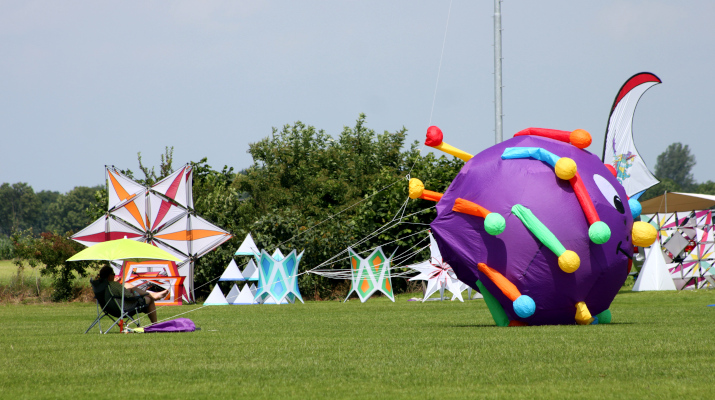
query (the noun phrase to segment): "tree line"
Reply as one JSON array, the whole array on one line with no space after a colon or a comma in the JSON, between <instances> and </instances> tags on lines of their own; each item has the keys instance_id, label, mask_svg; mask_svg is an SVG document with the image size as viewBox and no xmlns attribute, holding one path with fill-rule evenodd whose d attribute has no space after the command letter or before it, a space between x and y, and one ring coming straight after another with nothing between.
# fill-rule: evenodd
<instances>
[{"instance_id":1,"label":"tree line","mask_svg":"<svg viewBox=\"0 0 715 400\"><path fill-rule=\"evenodd\" d=\"M285 253L294 249L305 252L300 265L301 272L335 258L320 268L348 269L349 263L343 253L350 245L362 252L382 244L389 255L399 248L408 253L428 244L418 233L425 230L436 214L432 203L416 200L407 201L408 175L420 178L430 190L444 191L463 164L461 160L428 154L420 156L418 141L405 148L406 128L379 134L366 126L365 116L361 114L353 126L346 127L335 137L300 122L274 130L270 136L249 145L248 153L253 157L253 164L240 172L226 165L218 171L209 165L206 158L192 163L194 171L193 185L194 209L197 214L232 233L234 238L198 260L195 269L195 286L199 297L209 293L213 282L222 273L245 236L250 232L259 247L269 250L279 248ZM9 227L19 257L29 266L29 260L46 265L45 271L56 278L73 276L61 271L70 270L85 277L90 266L57 262L63 257L51 256L61 240L67 245L60 250L65 251L74 245L67 237L106 213L107 195L106 186L88 190L91 194L83 204L84 221L67 229L68 225L36 225L16 217L17 222ZM344 296L348 288L346 283L311 274L302 274L298 280L303 297L319 299ZM173 173L172 149L167 148L157 172L144 166L139 154L139 178L129 169L121 171L144 185L149 185ZM72 281L66 281L55 291L70 295ZM397 279L393 284L397 292L406 288L406 282ZM398 215L403 216L402 223L387 225ZM376 232L372 237L358 245L354 243ZM48 229L52 231L37 238L37 233ZM33 227L34 236L26 231L17 230Z\"/></svg>"},{"instance_id":2,"label":"tree line","mask_svg":"<svg viewBox=\"0 0 715 400\"><path fill-rule=\"evenodd\" d=\"M642 196L640 200L643 201L662 195L665 191L672 192L680 192L715 195L715 183L711 179L701 183L696 182L692 173L692 169L696 164L695 156L691 153L688 145L677 142L668 146L665 151L658 156L654 170L654 174L660 181L660 183L648 189Z\"/></svg>"},{"instance_id":3,"label":"tree line","mask_svg":"<svg viewBox=\"0 0 715 400\"><path fill-rule=\"evenodd\" d=\"M63 194L56 191L45 191L35 192L29 184L20 182L12 184L4 183L0 186L0 235L9 236L12 232L32 228L35 232L56 231L62 232L78 230L85 227L88 221L87 209L96 203L95 193L102 188L100 186L90 187L79 186Z\"/></svg>"},{"instance_id":4,"label":"tree line","mask_svg":"<svg viewBox=\"0 0 715 400\"><path fill-rule=\"evenodd\" d=\"M225 165L220 171L211 167L206 158L191 163L194 169L193 191L195 213L230 232L234 238L198 260L195 269L195 285L198 297L207 295L245 236L251 232L258 246L269 251L279 248L285 253L293 249L305 252L300 265L301 272L317 267L324 269L347 269L349 265L344 252L351 244L359 252L381 245L389 255L399 249L398 254L412 254L426 244L424 231L436 215L433 203L421 200L407 200L407 177L420 178L430 190L444 192L464 164L460 159L419 152L421 144L415 141L406 148L406 128L379 134L367 127L365 117L362 113L352 127L347 126L335 137L301 122L273 130L271 135L249 145L248 153L252 156L253 164L239 172ZM0 235L15 233L13 239L18 258L44 264L47 274L53 275L64 287L56 287L57 299L70 296L73 273L85 277L90 265L62 264L63 256L83 247L66 238L106 213L107 195L106 186L89 188L79 187L65 194L43 191L35 194L29 184L19 183L13 185L3 184L0 199ZM643 199L661 194L663 189L694 190L715 193L715 183L695 184L690 171L696 163L687 146L675 142L659 157L654 171L662 183L645 193ZM344 297L350 283L311 274L299 276L299 286L304 298L324 299ZM158 172L144 165L140 153L138 159L141 178L128 169L123 173L148 186L173 173L173 147L161 155ZM397 293L407 288L405 280L394 280L393 285ZM48 250L38 251L47 248L65 251L61 257ZM396 217L403 217L398 225L394 223ZM32 228L33 236L22 229ZM49 232L38 238L37 232ZM406 258L399 265L412 261Z\"/></svg>"}]
</instances>

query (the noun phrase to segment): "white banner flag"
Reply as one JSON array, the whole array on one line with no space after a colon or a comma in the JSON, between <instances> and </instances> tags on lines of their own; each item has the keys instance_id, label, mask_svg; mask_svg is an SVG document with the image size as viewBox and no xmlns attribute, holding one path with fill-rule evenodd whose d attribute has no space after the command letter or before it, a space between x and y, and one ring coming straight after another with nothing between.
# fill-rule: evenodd
<instances>
[{"instance_id":1,"label":"white banner flag","mask_svg":"<svg viewBox=\"0 0 715 400\"><path fill-rule=\"evenodd\" d=\"M632 128L633 118L637 104L642 95L651 87L662 82L655 74L643 72L633 76L621 87L615 99L609 118L602 159L604 163L612 165L617 173L617 179L624 187L628 196L630 197L655 185L659 182L648 169L638 152L634 144Z\"/></svg>"}]
</instances>

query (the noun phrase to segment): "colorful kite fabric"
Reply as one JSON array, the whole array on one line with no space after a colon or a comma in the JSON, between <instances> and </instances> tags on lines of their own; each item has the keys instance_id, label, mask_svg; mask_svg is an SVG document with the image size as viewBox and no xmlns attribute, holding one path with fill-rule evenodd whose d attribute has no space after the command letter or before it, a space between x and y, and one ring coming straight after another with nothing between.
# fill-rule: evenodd
<instances>
[{"instance_id":1,"label":"colorful kite fabric","mask_svg":"<svg viewBox=\"0 0 715 400\"><path fill-rule=\"evenodd\" d=\"M285 301L294 302L295 298L303 302L298 286L297 276L300 258L303 254L298 255L294 249L288 256L277 258L280 254L279 250L272 256L262 250L259 258L258 267L259 274L257 291L255 295L255 299L266 304L281 304Z\"/></svg>"},{"instance_id":2,"label":"colorful kite fabric","mask_svg":"<svg viewBox=\"0 0 715 400\"><path fill-rule=\"evenodd\" d=\"M538 128L528 128L470 158L443 194L425 191L423 184L410 182L410 197L436 201L437 216L430 226L443 258L453 269L458 279L480 291L498 326L605 323L610 321L609 307L628 275L634 245L648 246L655 241L656 230L647 223L633 220L638 216L636 201L629 198L611 170L596 156L584 150L591 142L590 133L578 129L572 132ZM442 132L436 127L429 127L426 145L437 148L449 148L443 141Z\"/></svg>"},{"instance_id":3,"label":"colorful kite fabric","mask_svg":"<svg viewBox=\"0 0 715 400\"><path fill-rule=\"evenodd\" d=\"M144 290L155 288L153 291L170 290L164 299L155 301L157 305L182 305L181 299L184 294L184 285L185 277L180 276L176 263L171 261L153 260L154 261L134 262L127 261L123 263L121 273L124 282Z\"/></svg>"},{"instance_id":4,"label":"colorful kite fabric","mask_svg":"<svg viewBox=\"0 0 715 400\"><path fill-rule=\"evenodd\" d=\"M641 217L643 221L647 221L658 230L659 243L667 264L673 264L669 270L677 289L681 290L688 289L711 288L715 287L715 240L713 236L713 221L712 216L713 210L695 210L697 211L654 214L645 214Z\"/></svg>"},{"instance_id":5,"label":"colorful kite fabric","mask_svg":"<svg viewBox=\"0 0 715 400\"><path fill-rule=\"evenodd\" d=\"M393 301L395 301L391 283L390 268L390 263L391 259L386 256L381 247L377 247L367 258L362 258L350 248L348 248L351 264L351 288L345 300L346 302L354 291L363 303L376 291L380 291Z\"/></svg>"},{"instance_id":6,"label":"colorful kite fabric","mask_svg":"<svg viewBox=\"0 0 715 400\"><path fill-rule=\"evenodd\" d=\"M641 96L651 87L662 82L655 74L643 72L635 75L625 82L619 91L614 101L610 115L604 145L603 162L613 166L617 172L616 178L625 188L626 194L630 197L655 185L659 182L650 172L636 149L633 139L633 119L636 107Z\"/></svg>"},{"instance_id":7,"label":"colorful kite fabric","mask_svg":"<svg viewBox=\"0 0 715 400\"><path fill-rule=\"evenodd\" d=\"M444 300L444 290L446 289L453 293L452 300L457 299L464 302L461 292L466 288L463 283L457 278L451 266L443 260L436 242L431 233L429 233L431 258L426 261L416 264L406 266L420 273L417 276L410 278L409 281L423 280L428 282L424 295L423 302L433 295L436 291L440 290L440 298Z\"/></svg>"},{"instance_id":8,"label":"colorful kite fabric","mask_svg":"<svg viewBox=\"0 0 715 400\"><path fill-rule=\"evenodd\" d=\"M183 297L185 301L194 301L193 282L194 261L231 238L230 234L196 215L193 209L192 186L192 166L188 164L149 188L144 187L124 175L114 167L106 167L109 203L107 213L86 228L74 235L72 239L87 246L101 242L123 238L149 243L175 256L181 260L177 265L181 276L185 277L184 285L185 289Z\"/></svg>"}]
</instances>

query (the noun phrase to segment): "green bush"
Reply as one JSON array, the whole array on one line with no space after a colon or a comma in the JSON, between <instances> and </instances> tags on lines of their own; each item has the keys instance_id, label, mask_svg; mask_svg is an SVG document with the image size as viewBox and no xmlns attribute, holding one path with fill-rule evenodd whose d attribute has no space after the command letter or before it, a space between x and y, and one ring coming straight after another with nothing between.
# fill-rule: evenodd
<instances>
[{"instance_id":1,"label":"green bush","mask_svg":"<svg viewBox=\"0 0 715 400\"><path fill-rule=\"evenodd\" d=\"M52 296L52 301L66 301L72 299L75 292L75 275L86 278L89 268L96 267L97 262L82 261L68 262L66 260L84 248L82 245L69 239L69 233L63 236L50 232L43 232L39 238L33 237L31 230L13 234L12 239L16 258L13 262L18 266L19 274L26 265L34 268L40 266L40 274L54 277Z\"/></svg>"},{"instance_id":2,"label":"green bush","mask_svg":"<svg viewBox=\"0 0 715 400\"><path fill-rule=\"evenodd\" d=\"M14 258L14 249L12 241L9 237L4 236L0 236L0 259L4 260L8 260Z\"/></svg>"}]
</instances>

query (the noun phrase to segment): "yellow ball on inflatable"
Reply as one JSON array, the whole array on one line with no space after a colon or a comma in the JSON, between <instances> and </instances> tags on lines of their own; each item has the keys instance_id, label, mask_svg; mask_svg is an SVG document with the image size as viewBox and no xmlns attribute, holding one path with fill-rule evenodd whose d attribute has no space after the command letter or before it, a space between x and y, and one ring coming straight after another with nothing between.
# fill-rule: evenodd
<instances>
[{"instance_id":1,"label":"yellow ball on inflatable","mask_svg":"<svg viewBox=\"0 0 715 400\"><path fill-rule=\"evenodd\" d=\"M421 197L424 191L424 185L422 181L416 178L411 178L409 182L409 197L412 199L416 199Z\"/></svg>"},{"instance_id":2,"label":"yellow ball on inflatable","mask_svg":"<svg viewBox=\"0 0 715 400\"><path fill-rule=\"evenodd\" d=\"M559 178L564 180L568 180L572 179L575 175L577 171L577 166L574 160L570 158L566 157L562 157L556 162L555 167L555 173Z\"/></svg>"},{"instance_id":3,"label":"yellow ball on inflatable","mask_svg":"<svg viewBox=\"0 0 715 400\"><path fill-rule=\"evenodd\" d=\"M580 259L578 255L574 252L570 250L567 250L558 257L558 264L560 268L563 271L567 273L572 273L576 271L580 266Z\"/></svg>"},{"instance_id":4,"label":"yellow ball on inflatable","mask_svg":"<svg viewBox=\"0 0 715 400\"><path fill-rule=\"evenodd\" d=\"M633 225L631 233L632 233L633 243L635 246L644 247L648 247L653 244L657 236L657 232L655 228L650 224L642 221L636 221Z\"/></svg>"}]
</instances>

